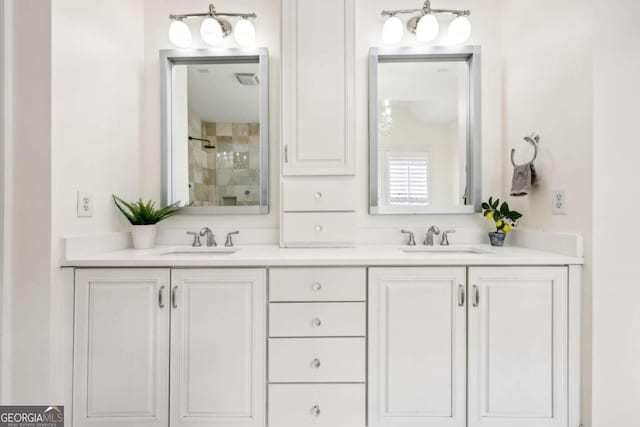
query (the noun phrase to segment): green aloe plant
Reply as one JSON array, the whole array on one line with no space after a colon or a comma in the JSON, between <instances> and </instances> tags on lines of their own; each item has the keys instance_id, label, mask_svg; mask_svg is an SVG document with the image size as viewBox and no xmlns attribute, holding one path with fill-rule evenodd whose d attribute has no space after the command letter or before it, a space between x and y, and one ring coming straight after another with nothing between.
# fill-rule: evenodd
<instances>
[{"instance_id":1,"label":"green aloe plant","mask_svg":"<svg viewBox=\"0 0 640 427\"><path fill-rule=\"evenodd\" d=\"M180 201L159 209L155 207L156 203L150 200L146 203L141 199L135 202L127 202L117 196L112 195L116 206L132 225L151 225L156 224L161 221L180 212L186 206L180 206Z\"/></svg>"}]
</instances>

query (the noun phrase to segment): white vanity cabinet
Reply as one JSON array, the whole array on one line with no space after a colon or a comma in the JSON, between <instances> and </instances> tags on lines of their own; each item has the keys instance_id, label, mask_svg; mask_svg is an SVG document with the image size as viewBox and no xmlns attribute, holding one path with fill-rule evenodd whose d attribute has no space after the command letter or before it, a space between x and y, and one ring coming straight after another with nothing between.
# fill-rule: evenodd
<instances>
[{"instance_id":1,"label":"white vanity cabinet","mask_svg":"<svg viewBox=\"0 0 640 427\"><path fill-rule=\"evenodd\" d=\"M391 268L369 269L369 426L392 427L410 426L503 427L508 424L523 427L567 427L569 414L568 382L569 372L569 332L568 267L472 267L468 269L462 268Z\"/></svg>"},{"instance_id":2,"label":"white vanity cabinet","mask_svg":"<svg viewBox=\"0 0 640 427\"><path fill-rule=\"evenodd\" d=\"M265 426L266 378L266 271L257 269L166 269L79 269L76 273L74 388L73 406L75 427L140 426L259 427Z\"/></svg>"},{"instance_id":3,"label":"white vanity cabinet","mask_svg":"<svg viewBox=\"0 0 640 427\"><path fill-rule=\"evenodd\" d=\"M366 267L354 261L346 266L317 265L310 267L295 262L259 268L239 267L83 268L75 269L75 293L72 406L73 427L366 427L578 427L580 421L580 266L431 266L382 263Z\"/></svg>"}]
</instances>

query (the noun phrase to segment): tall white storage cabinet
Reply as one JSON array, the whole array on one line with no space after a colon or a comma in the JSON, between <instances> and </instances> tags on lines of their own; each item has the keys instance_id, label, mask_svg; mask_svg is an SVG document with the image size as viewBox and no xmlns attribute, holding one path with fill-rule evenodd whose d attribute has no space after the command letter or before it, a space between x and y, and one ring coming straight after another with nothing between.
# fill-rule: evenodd
<instances>
[{"instance_id":1,"label":"tall white storage cabinet","mask_svg":"<svg viewBox=\"0 0 640 427\"><path fill-rule=\"evenodd\" d=\"M469 309L469 402L469 426L503 427L507 425L516 425L520 427L567 427L568 405L568 273L566 267L551 267L529 268L519 267L515 268L469 268L469 278L471 303Z\"/></svg>"},{"instance_id":2,"label":"tall white storage cabinet","mask_svg":"<svg viewBox=\"0 0 640 427\"><path fill-rule=\"evenodd\" d=\"M355 0L282 0L282 97L283 174L287 176L306 175L354 175L355 77Z\"/></svg>"},{"instance_id":3,"label":"tall white storage cabinet","mask_svg":"<svg viewBox=\"0 0 640 427\"><path fill-rule=\"evenodd\" d=\"M123 427L153 426L164 427L168 425L169 343L169 269L92 269L76 271L75 343L74 370L74 426L110 427L116 425Z\"/></svg>"},{"instance_id":4,"label":"tall white storage cabinet","mask_svg":"<svg viewBox=\"0 0 640 427\"><path fill-rule=\"evenodd\" d=\"M464 298L466 283L466 268L402 268L370 269L369 276L369 426L449 426L464 427L466 423L466 305Z\"/></svg>"},{"instance_id":5,"label":"tall white storage cabinet","mask_svg":"<svg viewBox=\"0 0 640 427\"><path fill-rule=\"evenodd\" d=\"M357 199L354 182L355 166L355 0L282 0L282 188L281 247L342 247L355 245L355 205L353 201Z\"/></svg>"},{"instance_id":6,"label":"tall white storage cabinet","mask_svg":"<svg viewBox=\"0 0 640 427\"><path fill-rule=\"evenodd\" d=\"M173 294L171 324L171 427L192 425L202 427L259 427L265 425L265 401L266 375L265 371L266 309L266 274L264 270L206 269L173 269L172 274L172 290Z\"/></svg>"}]
</instances>

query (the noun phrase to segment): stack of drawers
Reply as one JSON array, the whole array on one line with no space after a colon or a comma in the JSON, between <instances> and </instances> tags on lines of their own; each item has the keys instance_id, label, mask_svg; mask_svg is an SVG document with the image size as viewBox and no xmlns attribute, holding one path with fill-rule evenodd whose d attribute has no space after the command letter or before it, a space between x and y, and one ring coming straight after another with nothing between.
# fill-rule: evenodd
<instances>
[{"instance_id":1,"label":"stack of drawers","mask_svg":"<svg viewBox=\"0 0 640 427\"><path fill-rule=\"evenodd\" d=\"M268 376L269 374L268 418L270 427L302 427L307 426L356 427L365 425L366 331L366 271L362 268L270 269Z\"/></svg>"},{"instance_id":2,"label":"stack of drawers","mask_svg":"<svg viewBox=\"0 0 640 427\"><path fill-rule=\"evenodd\" d=\"M355 215L354 180L344 178L299 178L294 180L283 180L282 186L283 210L281 225L281 243L283 247L345 247L354 246L356 239Z\"/></svg>"}]
</instances>

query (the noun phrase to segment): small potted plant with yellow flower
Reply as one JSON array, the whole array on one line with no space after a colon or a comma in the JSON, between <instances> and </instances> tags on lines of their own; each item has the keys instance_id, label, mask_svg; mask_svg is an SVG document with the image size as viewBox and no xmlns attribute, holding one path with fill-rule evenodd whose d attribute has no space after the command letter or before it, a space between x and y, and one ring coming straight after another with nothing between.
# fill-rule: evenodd
<instances>
[{"instance_id":1,"label":"small potted plant with yellow flower","mask_svg":"<svg viewBox=\"0 0 640 427\"><path fill-rule=\"evenodd\" d=\"M500 203L500 199L493 200L491 196L488 201L482 203L483 215L487 218L493 221L496 227L496 231L489 233L490 240L492 246L503 246L506 235L512 229L517 227L519 219L523 216L521 213L510 209L507 202Z\"/></svg>"}]
</instances>

